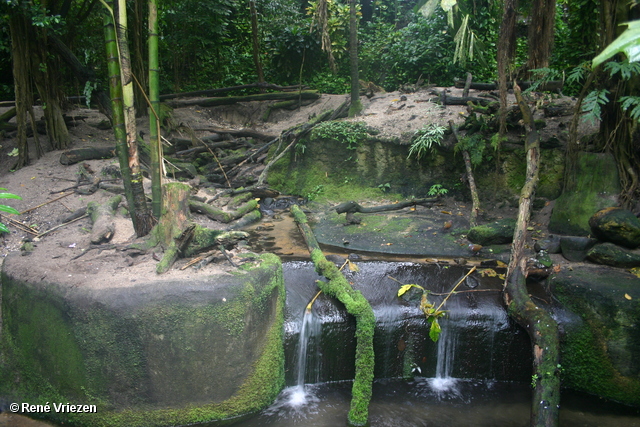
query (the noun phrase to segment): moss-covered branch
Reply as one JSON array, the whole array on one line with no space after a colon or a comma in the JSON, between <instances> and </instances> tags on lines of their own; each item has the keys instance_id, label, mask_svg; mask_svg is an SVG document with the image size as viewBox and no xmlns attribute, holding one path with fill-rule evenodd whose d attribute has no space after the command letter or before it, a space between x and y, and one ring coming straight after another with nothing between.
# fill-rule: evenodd
<instances>
[{"instance_id":1,"label":"moss-covered branch","mask_svg":"<svg viewBox=\"0 0 640 427\"><path fill-rule=\"evenodd\" d=\"M516 96L524 117L527 134L527 163L526 180L521 192L518 217L514 234L511 257L505 287L505 301L510 316L526 329L531 339L533 350L533 382L535 386L532 401L530 426L557 426L559 421L560 386L559 365L559 333L557 323L546 310L537 306L530 298L526 286L526 268L527 258L524 252L526 237L526 231L529 222L532 202L538 180L539 160L539 137L532 119L530 109L521 96L519 87L514 85Z\"/></svg>"},{"instance_id":2,"label":"moss-covered branch","mask_svg":"<svg viewBox=\"0 0 640 427\"><path fill-rule=\"evenodd\" d=\"M373 377L374 362L373 339L375 323L375 317L369 303L359 291L354 290L336 266L325 258L311 229L307 223L307 218L298 206L294 205L292 211L297 224L303 235L317 272L327 278L329 282L318 281L318 285L325 294L336 298L343 303L348 312L356 318L356 372L352 390L352 400L348 420L351 425L362 426L367 424L369 402L371 398Z\"/></svg>"}]
</instances>

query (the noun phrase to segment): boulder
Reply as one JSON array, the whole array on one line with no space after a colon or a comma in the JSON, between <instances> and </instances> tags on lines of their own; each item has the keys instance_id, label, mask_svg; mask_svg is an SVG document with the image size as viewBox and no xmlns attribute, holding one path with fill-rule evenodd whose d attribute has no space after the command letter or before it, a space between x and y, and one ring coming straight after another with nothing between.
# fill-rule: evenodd
<instances>
[{"instance_id":1,"label":"boulder","mask_svg":"<svg viewBox=\"0 0 640 427\"><path fill-rule=\"evenodd\" d=\"M615 160L611 154L605 153L579 153L575 170L569 180L572 185L567 184L562 194L555 202L549 225L549 230L554 233L565 235L571 235L586 236L590 234L589 220L598 210L618 204L617 197L620 191L619 178Z\"/></svg>"},{"instance_id":2,"label":"boulder","mask_svg":"<svg viewBox=\"0 0 640 427\"><path fill-rule=\"evenodd\" d=\"M548 253L553 254L561 253L560 241L560 237L553 235L549 235L546 239L537 241L534 244L534 248L535 252L544 251Z\"/></svg>"},{"instance_id":3,"label":"boulder","mask_svg":"<svg viewBox=\"0 0 640 427\"><path fill-rule=\"evenodd\" d=\"M595 246L588 251L587 256L588 260L594 263L612 266L622 268L631 268L640 266L640 254L632 252L611 243L603 243Z\"/></svg>"},{"instance_id":4,"label":"boulder","mask_svg":"<svg viewBox=\"0 0 640 427\"><path fill-rule=\"evenodd\" d=\"M467 237L469 241L484 246L500 244L507 244L512 242L516 223L515 219L503 219L495 222L474 227L470 229Z\"/></svg>"},{"instance_id":5,"label":"boulder","mask_svg":"<svg viewBox=\"0 0 640 427\"><path fill-rule=\"evenodd\" d=\"M614 207L611 207L600 210L589 219L589 223L592 233L599 239L606 242L610 242L632 249L634 249L640 246L640 220L630 211L623 209Z\"/></svg>"},{"instance_id":6,"label":"boulder","mask_svg":"<svg viewBox=\"0 0 640 427\"><path fill-rule=\"evenodd\" d=\"M585 260L587 256L587 251L593 247L597 242L597 240L589 237L573 236L562 236L560 239L560 245L563 257L572 262L580 262Z\"/></svg>"},{"instance_id":7,"label":"boulder","mask_svg":"<svg viewBox=\"0 0 640 427\"><path fill-rule=\"evenodd\" d=\"M554 296L570 314L560 312L556 307L554 311L563 331L561 345L562 385L566 388L585 392L629 405L640 406L640 357L640 344L637 325L640 324L640 279L632 274L622 270L604 266L584 265L576 265L571 270L563 269L548 281Z\"/></svg>"}]
</instances>

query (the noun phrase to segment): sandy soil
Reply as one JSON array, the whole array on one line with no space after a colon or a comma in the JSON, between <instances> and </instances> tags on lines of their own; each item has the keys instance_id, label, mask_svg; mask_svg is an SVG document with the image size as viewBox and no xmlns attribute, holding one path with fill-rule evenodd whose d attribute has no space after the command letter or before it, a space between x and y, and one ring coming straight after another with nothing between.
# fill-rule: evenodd
<instances>
[{"instance_id":1,"label":"sandy soil","mask_svg":"<svg viewBox=\"0 0 640 427\"><path fill-rule=\"evenodd\" d=\"M76 184L79 165L64 166L59 161L61 152L52 150L39 159L34 158L29 166L15 171L9 171L16 159L8 155L15 146L15 139L7 138L1 141L0 186L21 196L22 200L5 200L1 201L18 209L23 214L9 218L23 224L19 228L10 224L11 233L2 237L0 253L3 257L14 251L20 251L25 240L32 240L36 248L29 254L24 250L22 263L28 272L34 263L40 266L33 279L44 279L42 271L50 278L66 276L70 284L84 286L100 286L122 284L141 276L155 275L155 265L160 252L133 257L117 249L85 251L89 248L90 221L86 218L62 227L43 236L39 235L61 224L64 217L93 201L102 203L114 195L102 190L90 195L80 195L71 190L60 192ZM458 123L463 122L466 107L449 106L444 108L436 103L427 90L405 94L397 92L377 94L370 99L362 97L365 110L356 120L364 120L368 125L379 129L384 136L397 137L407 141L414 132L430 123L446 124L450 119ZM260 120L267 104L254 102L208 109L195 107L178 109L173 113L176 123L191 126L200 136L208 133L203 130L214 126L237 129L248 127L273 136L326 110L335 108L347 99L344 95L324 95L319 100L296 111L274 111L267 123ZM71 148L86 146L111 146L115 143L111 130L98 130L97 125L105 119L98 111L79 107L67 114L81 117L70 131L72 139ZM130 220L119 214L116 220L116 233L111 243L124 244L135 239ZM99 172L106 167L117 164L117 159L85 161L92 170ZM222 229L227 226L196 215L196 220L212 228ZM209 264L207 272L230 270L227 263ZM192 269L181 271L175 268L165 277L196 274ZM461 89L450 88L451 95L461 96ZM216 191L209 189L200 195L211 197ZM48 145L45 136L39 136L44 147ZM546 215L543 210L543 216L534 220L544 223ZM145 129L146 120L141 119L139 129ZM559 129L548 126L544 132L553 132ZM3 216L3 222L8 223L8 216ZM175 264L179 268L186 260Z\"/></svg>"}]
</instances>

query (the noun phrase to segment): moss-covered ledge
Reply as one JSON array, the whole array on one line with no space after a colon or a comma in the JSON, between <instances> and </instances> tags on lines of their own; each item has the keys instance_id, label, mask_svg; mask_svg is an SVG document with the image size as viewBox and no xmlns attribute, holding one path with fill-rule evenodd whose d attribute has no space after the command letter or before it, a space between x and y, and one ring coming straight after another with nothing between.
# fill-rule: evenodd
<instances>
[{"instance_id":1,"label":"moss-covered ledge","mask_svg":"<svg viewBox=\"0 0 640 427\"><path fill-rule=\"evenodd\" d=\"M64 403L96 405L97 413L77 414L33 413L27 415L73 425L102 426L150 426L189 425L237 417L260 410L272 402L284 385L283 318L285 293L280 259L273 255L263 255L257 263L236 274L205 275L185 281L153 279L143 282L118 283L108 288L85 287L46 282L35 283L21 280L21 273L13 270L12 255L5 260L2 272L2 351L0 359L0 399L10 402L27 402L31 404Z\"/></svg>"},{"instance_id":2,"label":"moss-covered ledge","mask_svg":"<svg viewBox=\"0 0 640 427\"><path fill-rule=\"evenodd\" d=\"M623 270L599 266L576 266L571 270L563 270L549 280L554 294L563 305L574 314L560 317L560 323L564 332L561 345L562 382L564 387L585 392L630 405L640 407L640 330L640 279Z\"/></svg>"}]
</instances>

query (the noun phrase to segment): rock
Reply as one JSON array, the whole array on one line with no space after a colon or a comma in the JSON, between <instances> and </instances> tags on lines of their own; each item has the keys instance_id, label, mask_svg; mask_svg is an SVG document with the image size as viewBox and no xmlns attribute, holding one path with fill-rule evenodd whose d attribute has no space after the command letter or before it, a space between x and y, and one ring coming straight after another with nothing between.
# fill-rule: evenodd
<instances>
[{"instance_id":1,"label":"rock","mask_svg":"<svg viewBox=\"0 0 640 427\"><path fill-rule=\"evenodd\" d=\"M567 260L574 262L580 262L585 260L587 255L587 251L593 247L597 242L597 240L592 238L577 236L564 236L560 238L560 243L562 254Z\"/></svg>"},{"instance_id":2,"label":"rock","mask_svg":"<svg viewBox=\"0 0 640 427\"><path fill-rule=\"evenodd\" d=\"M561 252L560 243L560 237L553 235L549 235L547 239L534 242L534 248L536 252L544 251L551 254L556 254Z\"/></svg>"},{"instance_id":3,"label":"rock","mask_svg":"<svg viewBox=\"0 0 640 427\"><path fill-rule=\"evenodd\" d=\"M581 266L575 265L572 270L564 269L548 281L554 295L569 314L556 311L556 315L564 333L561 344L561 351L563 387L586 392L629 405L640 406L640 358L638 358L638 330L637 326L640 322L640 279L625 271L609 267L588 265Z\"/></svg>"},{"instance_id":4,"label":"rock","mask_svg":"<svg viewBox=\"0 0 640 427\"><path fill-rule=\"evenodd\" d=\"M589 219L589 224L594 235L603 241L610 242L632 249L634 249L640 246L640 220L630 211L619 208L611 207L600 210Z\"/></svg>"},{"instance_id":5,"label":"rock","mask_svg":"<svg viewBox=\"0 0 640 427\"><path fill-rule=\"evenodd\" d=\"M566 235L586 236L590 234L589 219L599 210L608 207L617 205L617 196L620 191L619 179L615 160L611 154L601 153L579 153L576 168L572 178L576 182L570 189L566 189L555 202L549 225L549 230L557 234Z\"/></svg>"},{"instance_id":6,"label":"rock","mask_svg":"<svg viewBox=\"0 0 640 427\"><path fill-rule=\"evenodd\" d=\"M640 266L640 254L635 253L610 243L603 243L595 246L587 252L587 259L592 262L605 265L622 268L631 268Z\"/></svg>"},{"instance_id":7,"label":"rock","mask_svg":"<svg viewBox=\"0 0 640 427\"><path fill-rule=\"evenodd\" d=\"M467 237L469 241L484 246L499 244L507 244L512 242L516 221L513 219L503 219L495 222L474 227L470 229Z\"/></svg>"}]
</instances>

